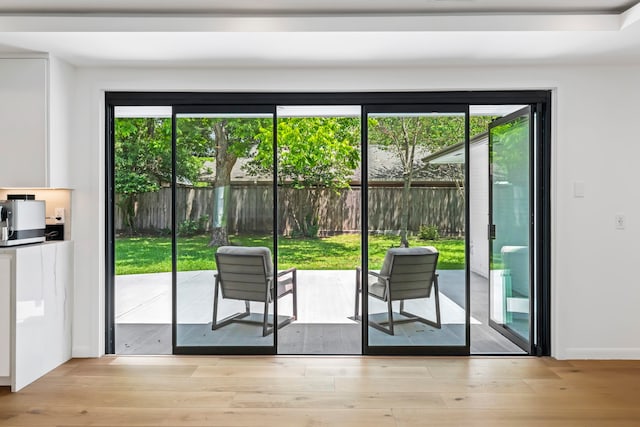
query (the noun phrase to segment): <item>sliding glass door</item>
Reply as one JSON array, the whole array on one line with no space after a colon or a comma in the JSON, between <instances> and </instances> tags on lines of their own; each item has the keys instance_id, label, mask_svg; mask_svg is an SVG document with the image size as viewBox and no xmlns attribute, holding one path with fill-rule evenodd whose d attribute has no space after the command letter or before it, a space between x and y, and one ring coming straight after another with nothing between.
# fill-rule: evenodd
<instances>
[{"instance_id":1,"label":"sliding glass door","mask_svg":"<svg viewBox=\"0 0 640 427\"><path fill-rule=\"evenodd\" d=\"M550 239L549 215L550 161L550 91L512 92L296 93L171 93L109 92L106 96L106 326L106 353L129 352L134 342L137 354L252 354L301 353L398 354L470 354L474 337L506 336L529 353L549 354L549 248L544 246ZM317 340L340 341L340 350L329 350ZM136 333L129 340L119 328L116 342L116 324ZM475 191L484 198L483 211L470 195ZM119 291L126 277L131 294ZM132 281L144 274L148 287ZM152 321L163 327L154 332L146 324ZM486 153L481 163L476 152ZM127 294L126 306L118 299Z\"/></svg>"},{"instance_id":2,"label":"sliding glass door","mask_svg":"<svg viewBox=\"0 0 640 427\"><path fill-rule=\"evenodd\" d=\"M174 193L174 352L203 354L240 353L275 353L274 323L278 320L274 286L274 212L275 200L273 159L274 112L272 108L251 107L183 106L174 110L175 160L173 189ZM268 157L259 164L255 162L258 153Z\"/></svg>"},{"instance_id":3,"label":"sliding glass door","mask_svg":"<svg viewBox=\"0 0 640 427\"><path fill-rule=\"evenodd\" d=\"M526 107L507 116L494 121L489 127L489 170L490 178L489 233L490 237L489 306L489 320L492 327L503 334L527 352L531 352L533 340L532 317L534 310L534 289L532 277L533 232L532 163L532 147L534 139L534 128L530 107Z\"/></svg>"},{"instance_id":4,"label":"sliding glass door","mask_svg":"<svg viewBox=\"0 0 640 427\"><path fill-rule=\"evenodd\" d=\"M462 145L463 153L468 141L468 107L464 105L384 105L365 107L367 136L366 198L367 202L365 260L358 278L358 287L362 305L363 335L366 339L365 351L369 353L422 354L469 354L468 276L465 233L467 226L466 203L466 164L431 164L425 160L429 155L450 147Z\"/></svg>"}]
</instances>

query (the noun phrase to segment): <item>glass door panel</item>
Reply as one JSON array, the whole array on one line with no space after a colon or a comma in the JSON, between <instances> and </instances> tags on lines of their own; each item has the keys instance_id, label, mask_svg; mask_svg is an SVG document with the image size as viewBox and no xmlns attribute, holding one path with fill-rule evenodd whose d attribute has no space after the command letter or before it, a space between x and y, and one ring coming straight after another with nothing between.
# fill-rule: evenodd
<instances>
[{"instance_id":1,"label":"glass door panel","mask_svg":"<svg viewBox=\"0 0 640 427\"><path fill-rule=\"evenodd\" d=\"M361 264L360 231L361 188L360 183L361 107L344 105L297 105L293 106L279 106L277 110L278 205L278 258L280 270L296 269L298 310L296 323L279 330L278 354L362 354L361 325L353 318L354 304L355 269ZM290 308L280 304L281 314Z\"/></svg>"},{"instance_id":2,"label":"glass door panel","mask_svg":"<svg viewBox=\"0 0 640 427\"><path fill-rule=\"evenodd\" d=\"M531 226L532 211L530 191L531 185L531 169L532 123L530 106L495 121L489 126L490 219L490 238L489 307L490 323L492 327L505 335L527 352L531 350L532 299L531 262L532 245L531 238Z\"/></svg>"},{"instance_id":3,"label":"glass door panel","mask_svg":"<svg viewBox=\"0 0 640 427\"><path fill-rule=\"evenodd\" d=\"M175 114L175 229L174 328L176 353L275 353L274 320L276 316L274 265L274 202L273 167L256 168L252 160L262 153L273 153L273 132L274 116L272 108L235 108L231 112L198 107Z\"/></svg>"},{"instance_id":4,"label":"glass door panel","mask_svg":"<svg viewBox=\"0 0 640 427\"><path fill-rule=\"evenodd\" d=\"M468 107L450 106L367 106L367 115L367 233L366 273L359 276L362 301L367 353L469 354L468 274L466 256L466 165L464 161L468 135ZM444 164L430 163L428 157L437 152L457 150L462 154L455 162Z\"/></svg>"},{"instance_id":5,"label":"glass door panel","mask_svg":"<svg viewBox=\"0 0 640 427\"><path fill-rule=\"evenodd\" d=\"M114 209L115 253L114 304L115 354L172 354L171 323L171 237L163 231L171 228L171 189L168 185L172 175L171 107L145 106L119 106L114 109L114 176L115 204Z\"/></svg>"}]
</instances>

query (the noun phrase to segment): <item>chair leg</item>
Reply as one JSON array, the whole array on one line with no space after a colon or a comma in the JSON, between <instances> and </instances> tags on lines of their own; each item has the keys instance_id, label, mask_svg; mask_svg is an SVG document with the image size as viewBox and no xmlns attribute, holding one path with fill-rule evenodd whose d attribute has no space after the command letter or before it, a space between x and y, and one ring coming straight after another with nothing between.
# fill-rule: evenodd
<instances>
[{"instance_id":1,"label":"chair leg","mask_svg":"<svg viewBox=\"0 0 640 427\"><path fill-rule=\"evenodd\" d=\"M392 305L392 301L390 296L387 297L388 307L388 317L389 331L390 335L394 335L394 323Z\"/></svg>"},{"instance_id":2,"label":"chair leg","mask_svg":"<svg viewBox=\"0 0 640 427\"><path fill-rule=\"evenodd\" d=\"M434 281L434 287L433 291L435 292L434 298L435 296L436 318L436 326L439 330L441 327L441 317L440 308L439 293L438 278L436 274Z\"/></svg>"},{"instance_id":3,"label":"chair leg","mask_svg":"<svg viewBox=\"0 0 640 427\"><path fill-rule=\"evenodd\" d=\"M417 321L424 323L439 329L441 328L441 321L440 306L439 295L438 280L436 275L434 282L434 286L431 292L435 292L434 298L435 302L436 319L435 321L424 318L411 313L404 310L404 300L401 300L400 305L400 314L401 314L409 319L403 319L402 322L406 322Z\"/></svg>"},{"instance_id":4,"label":"chair leg","mask_svg":"<svg viewBox=\"0 0 640 427\"><path fill-rule=\"evenodd\" d=\"M219 280L217 274L214 286L214 294L213 309L212 330L216 329L217 316L218 298Z\"/></svg>"},{"instance_id":5,"label":"chair leg","mask_svg":"<svg viewBox=\"0 0 640 427\"><path fill-rule=\"evenodd\" d=\"M361 271L360 267L356 267L356 278L355 295L354 320L358 320L359 318L359 298L361 290Z\"/></svg>"},{"instance_id":6,"label":"chair leg","mask_svg":"<svg viewBox=\"0 0 640 427\"><path fill-rule=\"evenodd\" d=\"M218 309L218 297L220 286L220 281L217 275L214 287L214 294L213 311L212 324L211 329L216 330L231 323L235 321L247 321L243 318L250 316L250 302L245 300L245 311L237 313L220 320L217 319Z\"/></svg>"},{"instance_id":7,"label":"chair leg","mask_svg":"<svg viewBox=\"0 0 640 427\"><path fill-rule=\"evenodd\" d=\"M387 321L376 322L372 320L368 319L368 325L387 334L392 335L396 334L394 328L396 323L403 323L403 320L394 320L393 314L392 301L388 279L386 282L386 290L385 292L387 305L388 317ZM384 326L386 324L389 326Z\"/></svg>"},{"instance_id":8,"label":"chair leg","mask_svg":"<svg viewBox=\"0 0 640 427\"><path fill-rule=\"evenodd\" d=\"M292 287L293 308L293 320L297 320L297 270L294 269L292 273L292 283L293 289Z\"/></svg>"},{"instance_id":9,"label":"chair leg","mask_svg":"<svg viewBox=\"0 0 640 427\"><path fill-rule=\"evenodd\" d=\"M268 307L269 303L265 300L264 306L263 323L263 337L267 336L270 332L268 326ZM277 319L274 319L274 323L277 322Z\"/></svg>"}]
</instances>

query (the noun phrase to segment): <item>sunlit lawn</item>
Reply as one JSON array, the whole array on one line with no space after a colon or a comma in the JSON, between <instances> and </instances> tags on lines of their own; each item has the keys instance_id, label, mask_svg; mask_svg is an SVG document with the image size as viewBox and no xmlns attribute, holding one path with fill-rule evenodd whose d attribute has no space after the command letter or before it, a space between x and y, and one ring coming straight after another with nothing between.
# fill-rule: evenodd
<instances>
[{"instance_id":1,"label":"sunlit lawn","mask_svg":"<svg viewBox=\"0 0 640 427\"><path fill-rule=\"evenodd\" d=\"M278 248L278 269L294 267L303 270L351 270L360 265L360 235L345 234L323 238L280 238ZM167 237L134 237L116 239L116 275L164 272L171 272L171 239ZM177 249L179 271L216 270L214 256L216 247L209 247L209 235L179 238ZM410 238L410 246L435 246L440 252L438 269L464 269L464 239L445 239L434 241L423 241L416 238ZM385 254L388 248L399 246L399 236L369 236L369 269L380 269ZM273 247L272 236L231 236L232 245L262 246Z\"/></svg>"}]
</instances>

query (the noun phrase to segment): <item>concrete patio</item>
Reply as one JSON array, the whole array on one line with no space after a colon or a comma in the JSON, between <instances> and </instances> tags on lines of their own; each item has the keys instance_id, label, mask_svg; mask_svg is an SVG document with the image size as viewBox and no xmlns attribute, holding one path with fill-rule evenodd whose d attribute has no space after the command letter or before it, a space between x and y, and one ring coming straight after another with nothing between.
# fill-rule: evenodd
<instances>
[{"instance_id":1,"label":"concrete patio","mask_svg":"<svg viewBox=\"0 0 640 427\"><path fill-rule=\"evenodd\" d=\"M279 353L303 353L303 347L296 346L297 337L305 336L307 349L313 341L324 339L335 340L336 331L350 331L345 337L342 344L334 344L332 350L314 343L313 348L324 348L324 352L334 354L359 352L360 326L353 319L355 299L355 270L299 270L298 275L298 320L280 330ZM157 341L168 347L159 352L156 341L149 351L166 353L171 351L171 273L116 276L116 342L121 352L136 348L135 352L145 352L144 347L134 342L136 334L148 336L161 329ZM257 325L233 324L211 332L214 271L202 271L180 272L177 277L177 316L179 345L272 345L272 336L262 337ZM440 270L439 275L442 329L438 330L416 322L402 325L394 337L370 328L370 345L460 345L464 343L464 270ZM472 352L474 348L474 335L478 338L475 352L520 352L517 348L487 325L488 304L485 279L473 274L472 287ZM221 299L219 305L219 319L245 309L243 302ZM432 300L407 301L407 308L429 318L433 317ZM385 304L369 297L369 310L371 314L387 312ZM291 313L292 307L290 295L279 300L279 314L284 315ZM251 303L251 312L262 312L262 304ZM126 331L128 344L119 343ZM320 334L309 334L309 330L323 330Z\"/></svg>"}]
</instances>

